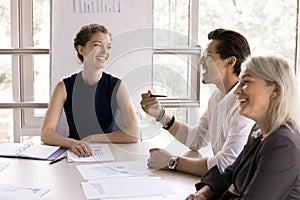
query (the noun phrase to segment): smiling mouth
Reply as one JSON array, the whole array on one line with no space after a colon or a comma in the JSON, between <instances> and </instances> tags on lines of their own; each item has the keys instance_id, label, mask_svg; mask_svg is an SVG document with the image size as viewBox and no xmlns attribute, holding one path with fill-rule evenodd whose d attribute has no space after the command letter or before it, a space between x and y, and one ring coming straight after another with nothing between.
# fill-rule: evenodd
<instances>
[{"instance_id":1,"label":"smiling mouth","mask_svg":"<svg viewBox=\"0 0 300 200\"><path fill-rule=\"evenodd\" d=\"M97 60L102 62L106 61L106 58L102 56L96 56L96 58Z\"/></svg>"},{"instance_id":2,"label":"smiling mouth","mask_svg":"<svg viewBox=\"0 0 300 200\"><path fill-rule=\"evenodd\" d=\"M246 98L242 98L237 100L240 102L238 103L242 104L248 101L247 100Z\"/></svg>"}]
</instances>

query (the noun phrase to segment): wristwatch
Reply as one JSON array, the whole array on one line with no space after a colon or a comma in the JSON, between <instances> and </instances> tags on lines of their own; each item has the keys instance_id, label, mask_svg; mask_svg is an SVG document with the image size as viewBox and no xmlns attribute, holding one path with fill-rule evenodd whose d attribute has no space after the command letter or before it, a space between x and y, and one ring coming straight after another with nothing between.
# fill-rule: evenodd
<instances>
[{"instance_id":1,"label":"wristwatch","mask_svg":"<svg viewBox=\"0 0 300 200\"><path fill-rule=\"evenodd\" d=\"M173 170L177 170L174 168L176 168L178 161L178 156L173 156L169 159L168 164L168 168Z\"/></svg>"}]
</instances>

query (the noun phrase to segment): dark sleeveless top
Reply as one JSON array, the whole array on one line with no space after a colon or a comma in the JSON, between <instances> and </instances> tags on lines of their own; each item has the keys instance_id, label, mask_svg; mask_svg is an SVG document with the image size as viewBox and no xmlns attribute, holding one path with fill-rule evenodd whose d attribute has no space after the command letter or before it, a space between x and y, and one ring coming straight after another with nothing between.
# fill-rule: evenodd
<instances>
[{"instance_id":1,"label":"dark sleeveless top","mask_svg":"<svg viewBox=\"0 0 300 200\"><path fill-rule=\"evenodd\" d=\"M66 116L69 128L69 138L77 139L81 139L87 136L94 134L109 133L114 131L118 129L115 120L119 112L119 110L116 99L116 94L118 90L121 80L111 75L104 72L103 71L102 76L98 83L94 85L88 85L83 81L82 76L82 72L74 74L67 78L63 79L64 84L66 89L67 95L66 101L64 105L64 109Z\"/></svg>"}]
</instances>

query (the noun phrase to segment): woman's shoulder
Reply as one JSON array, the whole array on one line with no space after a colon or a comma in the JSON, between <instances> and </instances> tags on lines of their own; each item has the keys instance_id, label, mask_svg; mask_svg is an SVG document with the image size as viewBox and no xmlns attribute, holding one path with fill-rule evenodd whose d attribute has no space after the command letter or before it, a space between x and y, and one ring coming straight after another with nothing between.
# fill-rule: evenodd
<instances>
[{"instance_id":1,"label":"woman's shoulder","mask_svg":"<svg viewBox=\"0 0 300 200\"><path fill-rule=\"evenodd\" d=\"M58 83L56 83L54 91L55 90L56 91L64 89L65 85L63 80L59 81Z\"/></svg>"},{"instance_id":2,"label":"woman's shoulder","mask_svg":"<svg viewBox=\"0 0 300 200\"><path fill-rule=\"evenodd\" d=\"M121 81L122 82L120 78L117 77L105 72L103 72L102 75L102 77L99 83L102 85L103 84L107 86L111 86L113 88L120 85Z\"/></svg>"},{"instance_id":3,"label":"woman's shoulder","mask_svg":"<svg viewBox=\"0 0 300 200\"><path fill-rule=\"evenodd\" d=\"M300 133L293 125L287 124L281 126L267 137L266 139L265 137L265 147L277 147L282 146L289 147L285 149L295 149L299 150L299 157L300 155Z\"/></svg>"},{"instance_id":4,"label":"woman's shoulder","mask_svg":"<svg viewBox=\"0 0 300 200\"><path fill-rule=\"evenodd\" d=\"M276 130L272 133L270 135L271 137L274 133L274 136L278 136L276 137L273 138L286 138L297 139L295 140L299 139L300 141L300 134L298 130L291 124L287 124L289 123L282 125Z\"/></svg>"},{"instance_id":5,"label":"woman's shoulder","mask_svg":"<svg viewBox=\"0 0 300 200\"><path fill-rule=\"evenodd\" d=\"M102 75L103 78L106 79L115 81L119 81L122 80L118 77L106 72L103 72Z\"/></svg>"},{"instance_id":6,"label":"woman's shoulder","mask_svg":"<svg viewBox=\"0 0 300 200\"><path fill-rule=\"evenodd\" d=\"M75 73L67 77L62 80L67 90L69 89L67 88L72 88L75 82L77 75L81 73L82 72L77 72L79 73Z\"/></svg>"},{"instance_id":7,"label":"woman's shoulder","mask_svg":"<svg viewBox=\"0 0 300 200\"><path fill-rule=\"evenodd\" d=\"M72 74L70 76L63 78L63 82L72 81L74 81L79 73L82 73L80 72Z\"/></svg>"},{"instance_id":8,"label":"woman's shoulder","mask_svg":"<svg viewBox=\"0 0 300 200\"><path fill-rule=\"evenodd\" d=\"M263 140L262 145L260 152L260 155L265 157L263 159L269 162L271 167L273 166L280 170L295 169L298 175L300 172L300 159L299 161L300 153L300 135L298 131L293 127L288 126L290 125L282 125L276 130L268 136ZM280 159L280 164L278 163Z\"/></svg>"}]
</instances>

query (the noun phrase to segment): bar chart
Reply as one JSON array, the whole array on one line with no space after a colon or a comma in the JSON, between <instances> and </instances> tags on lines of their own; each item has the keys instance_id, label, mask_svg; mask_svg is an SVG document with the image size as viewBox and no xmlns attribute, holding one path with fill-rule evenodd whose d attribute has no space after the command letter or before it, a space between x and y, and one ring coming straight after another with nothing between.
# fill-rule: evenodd
<instances>
[{"instance_id":1,"label":"bar chart","mask_svg":"<svg viewBox=\"0 0 300 200\"><path fill-rule=\"evenodd\" d=\"M73 13L87 14L96 13L120 13L121 11L121 0L73 0Z\"/></svg>"}]
</instances>

